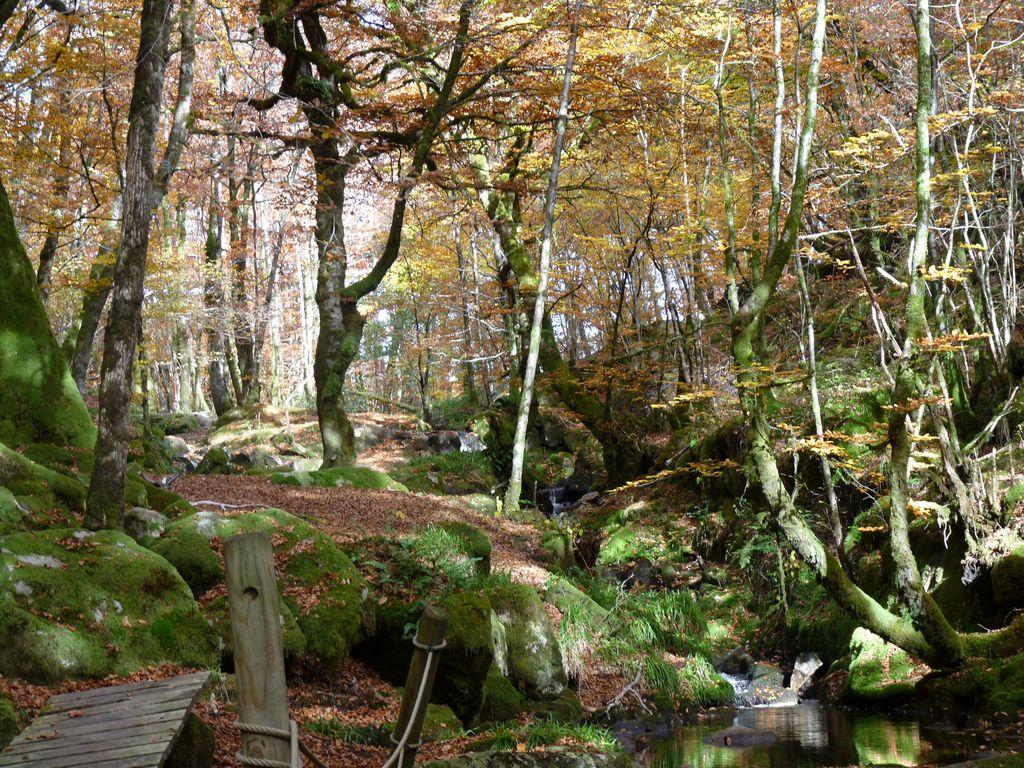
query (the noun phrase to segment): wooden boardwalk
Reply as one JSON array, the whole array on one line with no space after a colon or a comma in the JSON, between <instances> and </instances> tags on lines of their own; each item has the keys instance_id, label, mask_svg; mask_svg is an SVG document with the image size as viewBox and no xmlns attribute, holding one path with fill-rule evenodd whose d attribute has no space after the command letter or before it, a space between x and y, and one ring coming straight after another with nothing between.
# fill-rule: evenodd
<instances>
[{"instance_id":1,"label":"wooden boardwalk","mask_svg":"<svg viewBox=\"0 0 1024 768\"><path fill-rule=\"evenodd\" d=\"M160 681L150 681L53 696L37 719L0 754L0 767L29 766L33 768L74 768L85 765L94 768L159 768L167 757L179 735L189 711L211 676L207 671Z\"/></svg>"}]
</instances>

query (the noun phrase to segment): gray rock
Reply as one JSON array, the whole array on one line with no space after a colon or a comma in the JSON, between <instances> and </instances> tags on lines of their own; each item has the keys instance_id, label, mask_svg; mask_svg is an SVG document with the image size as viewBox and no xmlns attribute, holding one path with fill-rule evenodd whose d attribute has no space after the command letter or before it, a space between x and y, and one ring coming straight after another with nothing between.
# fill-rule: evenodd
<instances>
[{"instance_id":1,"label":"gray rock","mask_svg":"<svg viewBox=\"0 0 1024 768\"><path fill-rule=\"evenodd\" d=\"M824 664L814 652L807 652L799 655L795 661L793 671L790 679L789 688L802 696L812 685L815 674Z\"/></svg>"},{"instance_id":2,"label":"gray rock","mask_svg":"<svg viewBox=\"0 0 1024 768\"><path fill-rule=\"evenodd\" d=\"M125 512L123 523L124 531L133 539L140 542L144 539L160 538L163 534L167 523L166 516L154 510L140 507L133 507Z\"/></svg>"},{"instance_id":3,"label":"gray rock","mask_svg":"<svg viewBox=\"0 0 1024 768\"><path fill-rule=\"evenodd\" d=\"M161 442L161 450L166 457L170 459L179 459L187 455L190 449L188 443L182 438L176 435L166 435Z\"/></svg>"},{"instance_id":4,"label":"gray rock","mask_svg":"<svg viewBox=\"0 0 1024 768\"><path fill-rule=\"evenodd\" d=\"M427 435L427 439L429 447L436 452L442 453L452 451L461 451L461 441L459 433L451 430L444 430L442 431L432 432Z\"/></svg>"},{"instance_id":5,"label":"gray rock","mask_svg":"<svg viewBox=\"0 0 1024 768\"><path fill-rule=\"evenodd\" d=\"M755 662L753 658L741 647L737 647L716 660L713 665L715 670L723 674L734 675L748 675Z\"/></svg>"},{"instance_id":6,"label":"gray rock","mask_svg":"<svg viewBox=\"0 0 1024 768\"><path fill-rule=\"evenodd\" d=\"M762 662L757 662L751 668L749 674L754 684L763 687L779 688L783 687L785 676L781 668L775 665Z\"/></svg>"},{"instance_id":7,"label":"gray rock","mask_svg":"<svg viewBox=\"0 0 1024 768\"><path fill-rule=\"evenodd\" d=\"M754 729L742 726L733 726L704 737L703 742L710 745L729 747L744 747L769 746L775 743L777 736L773 732Z\"/></svg>"}]
</instances>

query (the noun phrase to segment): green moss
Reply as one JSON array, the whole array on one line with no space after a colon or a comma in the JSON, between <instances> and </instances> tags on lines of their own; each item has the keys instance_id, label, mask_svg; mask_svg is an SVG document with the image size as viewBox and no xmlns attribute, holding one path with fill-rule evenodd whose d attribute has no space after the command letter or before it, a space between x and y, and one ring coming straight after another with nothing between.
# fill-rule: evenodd
<instances>
[{"instance_id":1,"label":"green moss","mask_svg":"<svg viewBox=\"0 0 1024 768\"><path fill-rule=\"evenodd\" d=\"M166 488L154 485L143 480L142 482L146 492L149 508L153 509L162 513L167 514L166 510L173 506L175 510L183 509L187 507L191 507L183 497Z\"/></svg>"},{"instance_id":2,"label":"green moss","mask_svg":"<svg viewBox=\"0 0 1024 768\"><path fill-rule=\"evenodd\" d=\"M573 560L572 540L569 532L560 528L546 531L542 536L540 546L546 563L558 570L565 570L572 566Z\"/></svg>"},{"instance_id":3,"label":"green moss","mask_svg":"<svg viewBox=\"0 0 1024 768\"><path fill-rule=\"evenodd\" d=\"M1008 489L1004 495L1002 504L1004 511L1008 514L1014 512L1024 499L1024 482L1015 484Z\"/></svg>"},{"instance_id":4,"label":"green moss","mask_svg":"<svg viewBox=\"0 0 1024 768\"><path fill-rule=\"evenodd\" d=\"M45 443L91 447L95 441L95 429L77 387L71 377L64 357L52 334L50 323L38 293L34 270L19 239L6 191L0 184L0 440L10 445Z\"/></svg>"},{"instance_id":5,"label":"green moss","mask_svg":"<svg viewBox=\"0 0 1024 768\"><path fill-rule=\"evenodd\" d=\"M866 629L858 627L850 641L851 658L844 695L852 701L873 702L893 701L906 698L913 694L916 678L915 671L910 659L904 651L886 642Z\"/></svg>"},{"instance_id":6,"label":"green moss","mask_svg":"<svg viewBox=\"0 0 1024 768\"><path fill-rule=\"evenodd\" d=\"M201 460L195 470L195 473L208 475L217 474L232 474L234 471L231 465L230 458L227 452L224 448L215 446L210 448Z\"/></svg>"},{"instance_id":7,"label":"green moss","mask_svg":"<svg viewBox=\"0 0 1024 768\"><path fill-rule=\"evenodd\" d=\"M567 679L563 666L558 641L537 592L527 585L508 583L491 587L486 591L492 607L505 630L507 653L505 661L507 677L530 699L554 699L560 696L567 687Z\"/></svg>"},{"instance_id":8,"label":"green moss","mask_svg":"<svg viewBox=\"0 0 1024 768\"><path fill-rule=\"evenodd\" d=\"M313 486L322 487L348 487L371 490L409 491L406 486L394 480L385 473L363 467L346 466L307 472L300 471L275 473L270 476L271 483L303 487Z\"/></svg>"},{"instance_id":9,"label":"green moss","mask_svg":"<svg viewBox=\"0 0 1024 768\"><path fill-rule=\"evenodd\" d=\"M428 705L424 720L421 740L425 742L438 742L450 740L465 735L462 723L450 707L432 703Z\"/></svg>"},{"instance_id":10,"label":"green moss","mask_svg":"<svg viewBox=\"0 0 1024 768\"><path fill-rule=\"evenodd\" d=\"M165 560L145 549L120 532L106 531L91 533L67 528L28 534L15 534L0 538L0 674L9 674L44 683L75 677L100 677L114 673L128 673L152 664L172 662L188 666L209 666L216 661L215 640L187 586Z\"/></svg>"},{"instance_id":11,"label":"green moss","mask_svg":"<svg viewBox=\"0 0 1024 768\"><path fill-rule=\"evenodd\" d=\"M501 671L496 665L492 665L488 672L483 688L483 701L479 716L479 722L495 722L515 719L519 714L527 709L528 705L526 698Z\"/></svg>"},{"instance_id":12,"label":"green moss","mask_svg":"<svg viewBox=\"0 0 1024 768\"><path fill-rule=\"evenodd\" d=\"M458 495L481 493L486 495L497 483L490 461L483 452L468 452L451 451L414 458L395 472L395 478L413 491L426 493Z\"/></svg>"},{"instance_id":13,"label":"green moss","mask_svg":"<svg viewBox=\"0 0 1024 768\"><path fill-rule=\"evenodd\" d=\"M576 692L566 687L556 698L530 702L531 709L535 714L552 721L560 723L578 723L584 718L583 706Z\"/></svg>"},{"instance_id":14,"label":"green moss","mask_svg":"<svg viewBox=\"0 0 1024 768\"><path fill-rule=\"evenodd\" d=\"M9 489L0 486L0 535L5 535L14 532L20 528L25 514L23 508L14 495Z\"/></svg>"},{"instance_id":15,"label":"green moss","mask_svg":"<svg viewBox=\"0 0 1024 768\"><path fill-rule=\"evenodd\" d=\"M449 521L440 523L435 526L454 536L458 540L461 551L476 562L478 574L485 575L490 574L492 546L489 538L480 528L464 521Z\"/></svg>"},{"instance_id":16,"label":"green moss","mask_svg":"<svg viewBox=\"0 0 1024 768\"><path fill-rule=\"evenodd\" d=\"M199 596L224 579L221 559L214 549L211 540L217 536L218 516L210 512L202 512L178 520L168 525L162 538L153 543L150 548L171 563L191 589L194 595Z\"/></svg>"},{"instance_id":17,"label":"green moss","mask_svg":"<svg viewBox=\"0 0 1024 768\"><path fill-rule=\"evenodd\" d=\"M2 693L0 693L0 749L6 746L20 731L22 720L17 709L12 700Z\"/></svg>"},{"instance_id":18,"label":"green moss","mask_svg":"<svg viewBox=\"0 0 1024 768\"><path fill-rule=\"evenodd\" d=\"M353 644L362 640L373 626L374 612L367 584L352 562L327 536L304 521L282 510L268 509L227 518L203 512L176 521L169 526L163 538L152 547L176 566L200 594L222 580L222 563L211 542L241 533L263 532L275 537L275 553L283 562L278 585L282 592L282 601L289 608L306 640L304 659L323 674L330 674L347 658Z\"/></svg>"},{"instance_id":19,"label":"green moss","mask_svg":"<svg viewBox=\"0 0 1024 768\"><path fill-rule=\"evenodd\" d=\"M54 504L60 504L75 512L84 512L86 488L80 481L65 474L36 463L0 442L0 485L5 487L17 496L32 496L44 499L52 499Z\"/></svg>"}]
</instances>

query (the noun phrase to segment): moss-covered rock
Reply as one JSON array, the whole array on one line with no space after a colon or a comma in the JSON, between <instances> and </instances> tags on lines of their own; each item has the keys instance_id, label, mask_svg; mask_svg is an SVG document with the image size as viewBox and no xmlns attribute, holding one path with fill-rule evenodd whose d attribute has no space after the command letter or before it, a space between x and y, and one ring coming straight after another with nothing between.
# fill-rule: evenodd
<instances>
[{"instance_id":1,"label":"moss-covered rock","mask_svg":"<svg viewBox=\"0 0 1024 768\"><path fill-rule=\"evenodd\" d=\"M477 720L482 723L503 721L515 719L518 715L528 709L528 703L525 696L515 687L496 665L492 665L484 682L482 706Z\"/></svg>"},{"instance_id":2,"label":"moss-covered rock","mask_svg":"<svg viewBox=\"0 0 1024 768\"><path fill-rule=\"evenodd\" d=\"M555 569L564 571L573 565L573 542L569 533L562 528L545 531L541 538L540 546L544 561Z\"/></svg>"},{"instance_id":3,"label":"moss-covered rock","mask_svg":"<svg viewBox=\"0 0 1024 768\"><path fill-rule=\"evenodd\" d=\"M495 497L485 493L474 493L460 496L460 501L471 510L480 514L493 516L497 514L498 508L498 501Z\"/></svg>"},{"instance_id":4,"label":"moss-covered rock","mask_svg":"<svg viewBox=\"0 0 1024 768\"><path fill-rule=\"evenodd\" d=\"M234 474L234 469L231 464L230 456L225 448L218 446L213 446L207 452L200 461L195 470L196 474L214 475L217 474Z\"/></svg>"},{"instance_id":5,"label":"moss-covered rock","mask_svg":"<svg viewBox=\"0 0 1024 768\"><path fill-rule=\"evenodd\" d=\"M450 707L432 703L428 705L424 720L421 741L428 743L446 741L463 736L465 732L461 722Z\"/></svg>"},{"instance_id":6,"label":"moss-covered rock","mask_svg":"<svg viewBox=\"0 0 1024 768\"><path fill-rule=\"evenodd\" d=\"M401 482L412 491L448 495L476 494L485 496L498 484L489 460L484 453L476 452L447 451L413 458L405 465L395 471L395 479Z\"/></svg>"},{"instance_id":7,"label":"moss-covered rock","mask_svg":"<svg viewBox=\"0 0 1024 768\"><path fill-rule=\"evenodd\" d=\"M557 608L565 616L578 616L589 625L609 628L610 614L606 609L565 578L554 577L549 581L545 594L545 599Z\"/></svg>"},{"instance_id":8,"label":"moss-covered rock","mask_svg":"<svg viewBox=\"0 0 1024 768\"><path fill-rule=\"evenodd\" d=\"M556 699L562 694L568 684L557 639L539 596L535 590L527 585L509 583L490 587L487 591L490 603L505 631L507 650L504 673L529 699Z\"/></svg>"},{"instance_id":9,"label":"moss-covered rock","mask_svg":"<svg viewBox=\"0 0 1024 768\"><path fill-rule=\"evenodd\" d=\"M16 496L25 496L51 500L56 504L62 505L75 512L83 512L85 506L86 486L77 479L61 472L56 471L34 461L0 443L0 486L4 486Z\"/></svg>"},{"instance_id":10,"label":"moss-covered rock","mask_svg":"<svg viewBox=\"0 0 1024 768\"><path fill-rule=\"evenodd\" d=\"M197 597L223 580L223 568L221 558L214 548L211 542L218 537L218 527L222 519L214 512L200 512L175 521L166 527L163 537L150 545L151 549L172 564Z\"/></svg>"},{"instance_id":11,"label":"moss-covered rock","mask_svg":"<svg viewBox=\"0 0 1024 768\"><path fill-rule=\"evenodd\" d=\"M12 492L8 489L0 486L0 536L17 531L21 526L26 511L18 501Z\"/></svg>"},{"instance_id":12,"label":"moss-covered rock","mask_svg":"<svg viewBox=\"0 0 1024 768\"><path fill-rule=\"evenodd\" d=\"M215 748L215 738L213 729L195 714L190 712L187 717L180 733L169 755L163 764L163 768L210 768L213 763Z\"/></svg>"},{"instance_id":13,"label":"moss-covered rock","mask_svg":"<svg viewBox=\"0 0 1024 768\"><path fill-rule=\"evenodd\" d=\"M310 471L299 471L275 473L270 476L270 481L278 484L305 487L313 486L322 487L348 487L372 490L408 491L406 486L394 480L385 473L363 467L348 466Z\"/></svg>"},{"instance_id":14,"label":"moss-covered rock","mask_svg":"<svg viewBox=\"0 0 1024 768\"><path fill-rule=\"evenodd\" d=\"M282 510L266 509L258 512L227 517L204 512L173 522L154 548L179 569L199 595L223 579L222 562L215 542L236 534L259 532L270 534L275 540L275 554L281 564L279 580L283 604L287 605L306 640L304 660L321 674L330 674L347 658L353 644L362 640L374 625L374 609L367 584L350 559L327 536L304 521Z\"/></svg>"},{"instance_id":15,"label":"moss-covered rock","mask_svg":"<svg viewBox=\"0 0 1024 768\"><path fill-rule=\"evenodd\" d=\"M565 688L560 695L553 699L538 700L530 702L531 711L544 718L562 723L578 723L584 718L584 712L582 703L575 691L569 688Z\"/></svg>"},{"instance_id":16,"label":"moss-covered rock","mask_svg":"<svg viewBox=\"0 0 1024 768\"><path fill-rule=\"evenodd\" d=\"M40 682L54 682L69 678L94 677L128 673L153 664L172 662L187 666L210 666L216 663L216 641L186 585L166 560L143 548L122 533L113 531L89 532L66 528L33 533L13 534L0 539L0 673Z\"/></svg>"},{"instance_id":17,"label":"moss-covered rock","mask_svg":"<svg viewBox=\"0 0 1024 768\"><path fill-rule=\"evenodd\" d=\"M854 632L850 642L850 662L843 697L852 702L867 703L891 702L907 698L913 694L915 684L921 675L906 652L861 627Z\"/></svg>"}]
</instances>

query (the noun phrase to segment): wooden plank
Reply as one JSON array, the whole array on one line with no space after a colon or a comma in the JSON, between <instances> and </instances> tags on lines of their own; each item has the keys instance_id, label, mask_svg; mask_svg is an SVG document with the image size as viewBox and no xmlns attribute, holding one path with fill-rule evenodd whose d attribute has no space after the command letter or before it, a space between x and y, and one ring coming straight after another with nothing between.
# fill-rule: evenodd
<instances>
[{"instance_id":1,"label":"wooden plank","mask_svg":"<svg viewBox=\"0 0 1024 768\"><path fill-rule=\"evenodd\" d=\"M203 687L209 679L210 672L202 672L160 681L150 681L82 691L70 692L53 696L48 702L46 707L47 711L58 711L94 703L98 704L108 699L128 698L146 694L155 690L169 690L186 689L196 686Z\"/></svg>"},{"instance_id":2,"label":"wooden plank","mask_svg":"<svg viewBox=\"0 0 1024 768\"><path fill-rule=\"evenodd\" d=\"M156 714L169 709L177 709L191 705L191 700L183 700L178 697L167 701L158 701L136 705L129 703L123 703L111 708L73 710L69 712L58 713L51 715L43 715L36 720L42 725L50 725L66 721L90 721L95 722L108 718L113 719L124 713L133 714L137 717L143 717L148 714ZM78 712L82 713L75 716L71 716Z\"/></svg>"},{"instance_id":3,"label":"wooden plank","mask_svg":"<svg viewBox=\"0 0 1024 768\"><path fill-rule=\"evenodd\" d=\"M142 718L135 716L129 712L121 713L118 717L109 720L101 718L97 720L88 720L84 718L69 719L61 723L51 723L39 725L33 723L25 733L26 738L34 736L30 729L34 729L41 734L53 731L67 735L93 730L99 727L108 728L120 728L127 724L144 722L151 723L160 723L169 722L177 718L183 718L190 708L183 705L174 709L151 713ZM17 743L13 742L9 748L15 747Z\"/></svg>"},{"instance_id":4,"label":"wooden plank","mask_svg":"<svg viewBox=\"0 0 1024 768\"><path fill-rule=\"evenodd\" d=\"M152 692L145 697L111 701L91 706L83 706L52 712L45 708L38 719L47 721L74 716L90 716L127 710L139 711L143 709L163 705L172 705L180 702L191 703L194 698L192 691L187 690L183 693L179 691Z\"/></svg>"},{"instance_id":5,"label":"wooden plank","mask_svg":"<svg viewBox=\"0 0 1024 768\"><path fill-rule=\"evenodd\" d=\"M92 744L102 744L114 741L136 740L140 742L147 742L156 737L171 738L175 735L176 723L172 722L152 723L148 722L134 723L126 722L121 726L110 729L106 728L89 732L72 733L73 738L65 738L64 734L54 731L54 736L50 738L42 738L21 742L12 753L21 754L33 753L38 754L51 750L61 748L64 744L73 743L79 746L83 752L90 750Z\"/></svg>"},{"instance_id":6,"label":"wooden plank","mask_svg":"<svg viewBox=\"0 0 1024 768\"><path fill-rule=\"evenodd\" d=\"M17 756L5 757L5 762L0 762L0 766L13 766L30 765L34 768L71 768L75 766L91 766L96 762L130 758L157 756L158 760L163 756L168 745L163 743L136 745L118 745L103 751L86 754L67 753L36 758L30 755Z\"/></svg>"},{"instance_id":7,"label":"wooden plank","mask_svg":"<svg viewBox=\"0 0 1024 768\"><path fill-rule=\"evenodd\" d=\"M209 673L203 672L160 681L147 681L102 689L64 694L53 698L43 713L0 754L0 767L67 768L86 766L113 768L156 768L165 760L181 731L187 715L209 678Z\"/></svg>"}]
</instances>

